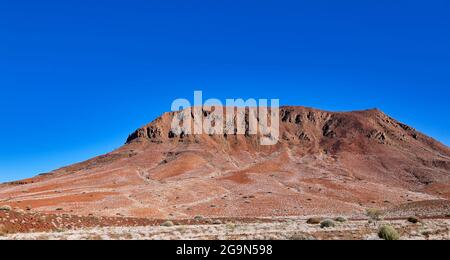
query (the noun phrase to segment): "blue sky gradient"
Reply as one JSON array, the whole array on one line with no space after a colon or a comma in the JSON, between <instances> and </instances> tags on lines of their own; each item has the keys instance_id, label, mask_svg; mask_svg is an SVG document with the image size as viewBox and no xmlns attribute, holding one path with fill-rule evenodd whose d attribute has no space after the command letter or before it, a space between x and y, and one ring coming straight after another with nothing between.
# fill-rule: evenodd
<instances>
[{"instance_id":1,"label":"blue sky gradient","mask_svg":"<svg viewBox=\"0 0 450 260\"><path fill-rule=\"evenodd\" d=\"M279 98L284 105L301 105L330 110L355 110L377 107L394 117L450 145L450 0L417 1L413 0L318 1L223 1L114 1L55 1L0 1L0 182L28 177L108 152L122 145L129 133L168 110L175 98L193 98L193 90L203 90L205 98Z\"/></svg>"}]
</instances>

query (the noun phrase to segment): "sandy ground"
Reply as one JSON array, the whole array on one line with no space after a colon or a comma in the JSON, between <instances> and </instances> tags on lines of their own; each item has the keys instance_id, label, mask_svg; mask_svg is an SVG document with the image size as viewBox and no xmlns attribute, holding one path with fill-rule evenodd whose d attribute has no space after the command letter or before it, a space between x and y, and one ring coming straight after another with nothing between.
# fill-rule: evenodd
<instances>
[{"instance_id":1,"label":"sandy ground","mask_svg":"<svg viewBox=\"0 0 450 260\"><path fill-rule=\"evenodd\" d=\"M0 236L0 239L13 240L317 240L379 240L377 233L380 227L385 224L393 226L399 233L402 240L450 240L450 219L434 219L424 220L420 223L414 224L404 220L380 221L376 223L370 223L366 220L352 221L337 224L335 228L322 228L318 225L306 224L306 220L292 218L281 222L261 223L229 223L213 225L178 225L170 227L160 226L134 227L115 227L97 228L58 232L28 233L23 233Z\"/></svg>"}]
</instances>

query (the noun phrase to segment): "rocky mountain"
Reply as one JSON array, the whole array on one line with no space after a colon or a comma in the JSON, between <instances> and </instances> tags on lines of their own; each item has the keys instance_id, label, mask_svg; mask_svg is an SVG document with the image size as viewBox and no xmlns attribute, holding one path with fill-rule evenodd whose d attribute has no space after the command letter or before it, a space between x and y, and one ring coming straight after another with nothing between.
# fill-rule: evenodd
<instances>
[{"instance_id":1,"label":"rocky mountain","mask_svg":"<svg viewBox=\"0 0 450 260\"><path fill-rule=\"evenodd\" d=\"M388 208L414 202L441 201L450 200L450 148L375 109L371 110L350 112L331 112L302 107L281 107L280 112L280 141L274 146L260 146L258 135L210 135L206 134L196 135L171 132L172 119L180 112L166 113L151 123L139 129L130 135L124 146L110 153L30 179L0 185L0 201L19 208L51 213L64 212L84 215L125 216L161 218L190 218L197 215L216 217L258 217L326 214L357 214L369 208ZM210 111L204 110L201 116L210 117Z\"/></svg>"}]
</instances>

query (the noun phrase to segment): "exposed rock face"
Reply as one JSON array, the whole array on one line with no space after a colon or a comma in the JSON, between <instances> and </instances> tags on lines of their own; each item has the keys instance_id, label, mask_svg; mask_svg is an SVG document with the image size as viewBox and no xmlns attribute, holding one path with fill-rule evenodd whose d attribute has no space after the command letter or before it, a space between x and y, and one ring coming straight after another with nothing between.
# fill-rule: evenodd
<instances>
[{"instance_id":1,"label":"exposed rock face","mask_svg":"<svg viewBox=\"0 0 450 260\"><path fill-rule=\"evenodd\" d=\"M357 148L357 152L365 152L373 148L370 144L375 142L381 144L407 148L415 144L420 144L428 146L445 156L450 155L447 147L386 115L377 109L347 113L335 113L300 107L284 107L280 109L281 129L282 137L279 143L289 145L297 145L302 144L303 149L307 141L307 146L324 148L334 153L344 152L351 148ZM204 136L188 135L184 133L179 134L171 132L171 125L172 119L176 113L166 113L162 117L136 131L127 138L127 144L138 142L180 142L180 138L186 144L202 138L207 138L212 136ZM229 136L225 134L222 136L210 139L232 142L240 139L238 135ZM248 109L246 115L246 132L248 132ZM203 111L204 117L209 115L207 111ZM349 150L350 153L356 150Z\"/></svg>"},{"instance_id":2,"label":"exposed rock face","mask_svg":"<svg viewBox=\"0 0 450 260\"><path fill-rule=\"evenodd\" d=\"M261 146L258 140L261 136L248 134L248 111L245 116L247 134L197 135L171 131L172 118L178 113L167 113L131 134L124 146L108 154L43 175L26 181L0 186L0 200L16 207L25 207L29 205L35 210L52 212L59 208L81 214L114 215L118 214L141 217L165 217L184 218L198 215L222 217L305 215L360 212L369 207L388 207L414 201L450 200L450 148L377 110L336 113L301 107L281 107L280 112L280 141L274 146ZM204 110L202 116L211 116L211 111ZM231 124L224 123L224 127L236 127Z\"/></svg>"}]
</instances>

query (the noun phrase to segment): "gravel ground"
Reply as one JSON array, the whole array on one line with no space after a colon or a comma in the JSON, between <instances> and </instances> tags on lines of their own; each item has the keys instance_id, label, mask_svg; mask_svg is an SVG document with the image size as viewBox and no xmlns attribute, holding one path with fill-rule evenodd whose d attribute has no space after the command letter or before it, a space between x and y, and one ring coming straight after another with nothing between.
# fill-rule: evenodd
<instances>
[{"instance_id":1,"label":"gravel ground","mask_svg":"<svg viewBox=\"0 0 450 260\"><path fill-rule=\"evenodd\" d=\"M309 240L313 239L324 240L374 240L379 239L377 234L380 227L386 224L393 226L399 233L402 240L450 240L450 219L430 219L414 225L406 220L381 221L374 223L370 223L366 220L356 221L349 221L345 223L336 223L336 227L328 228L322 228L318 225L307 225L305 219L293 219L282 222L264 223L230 223L215 225L182 225L166 227L162 226L132 227L115 227L95 228L60 232L36 233L22 233L0 236L0 239L23 240L292 240Z\"/></svg>"}]
</instances>

